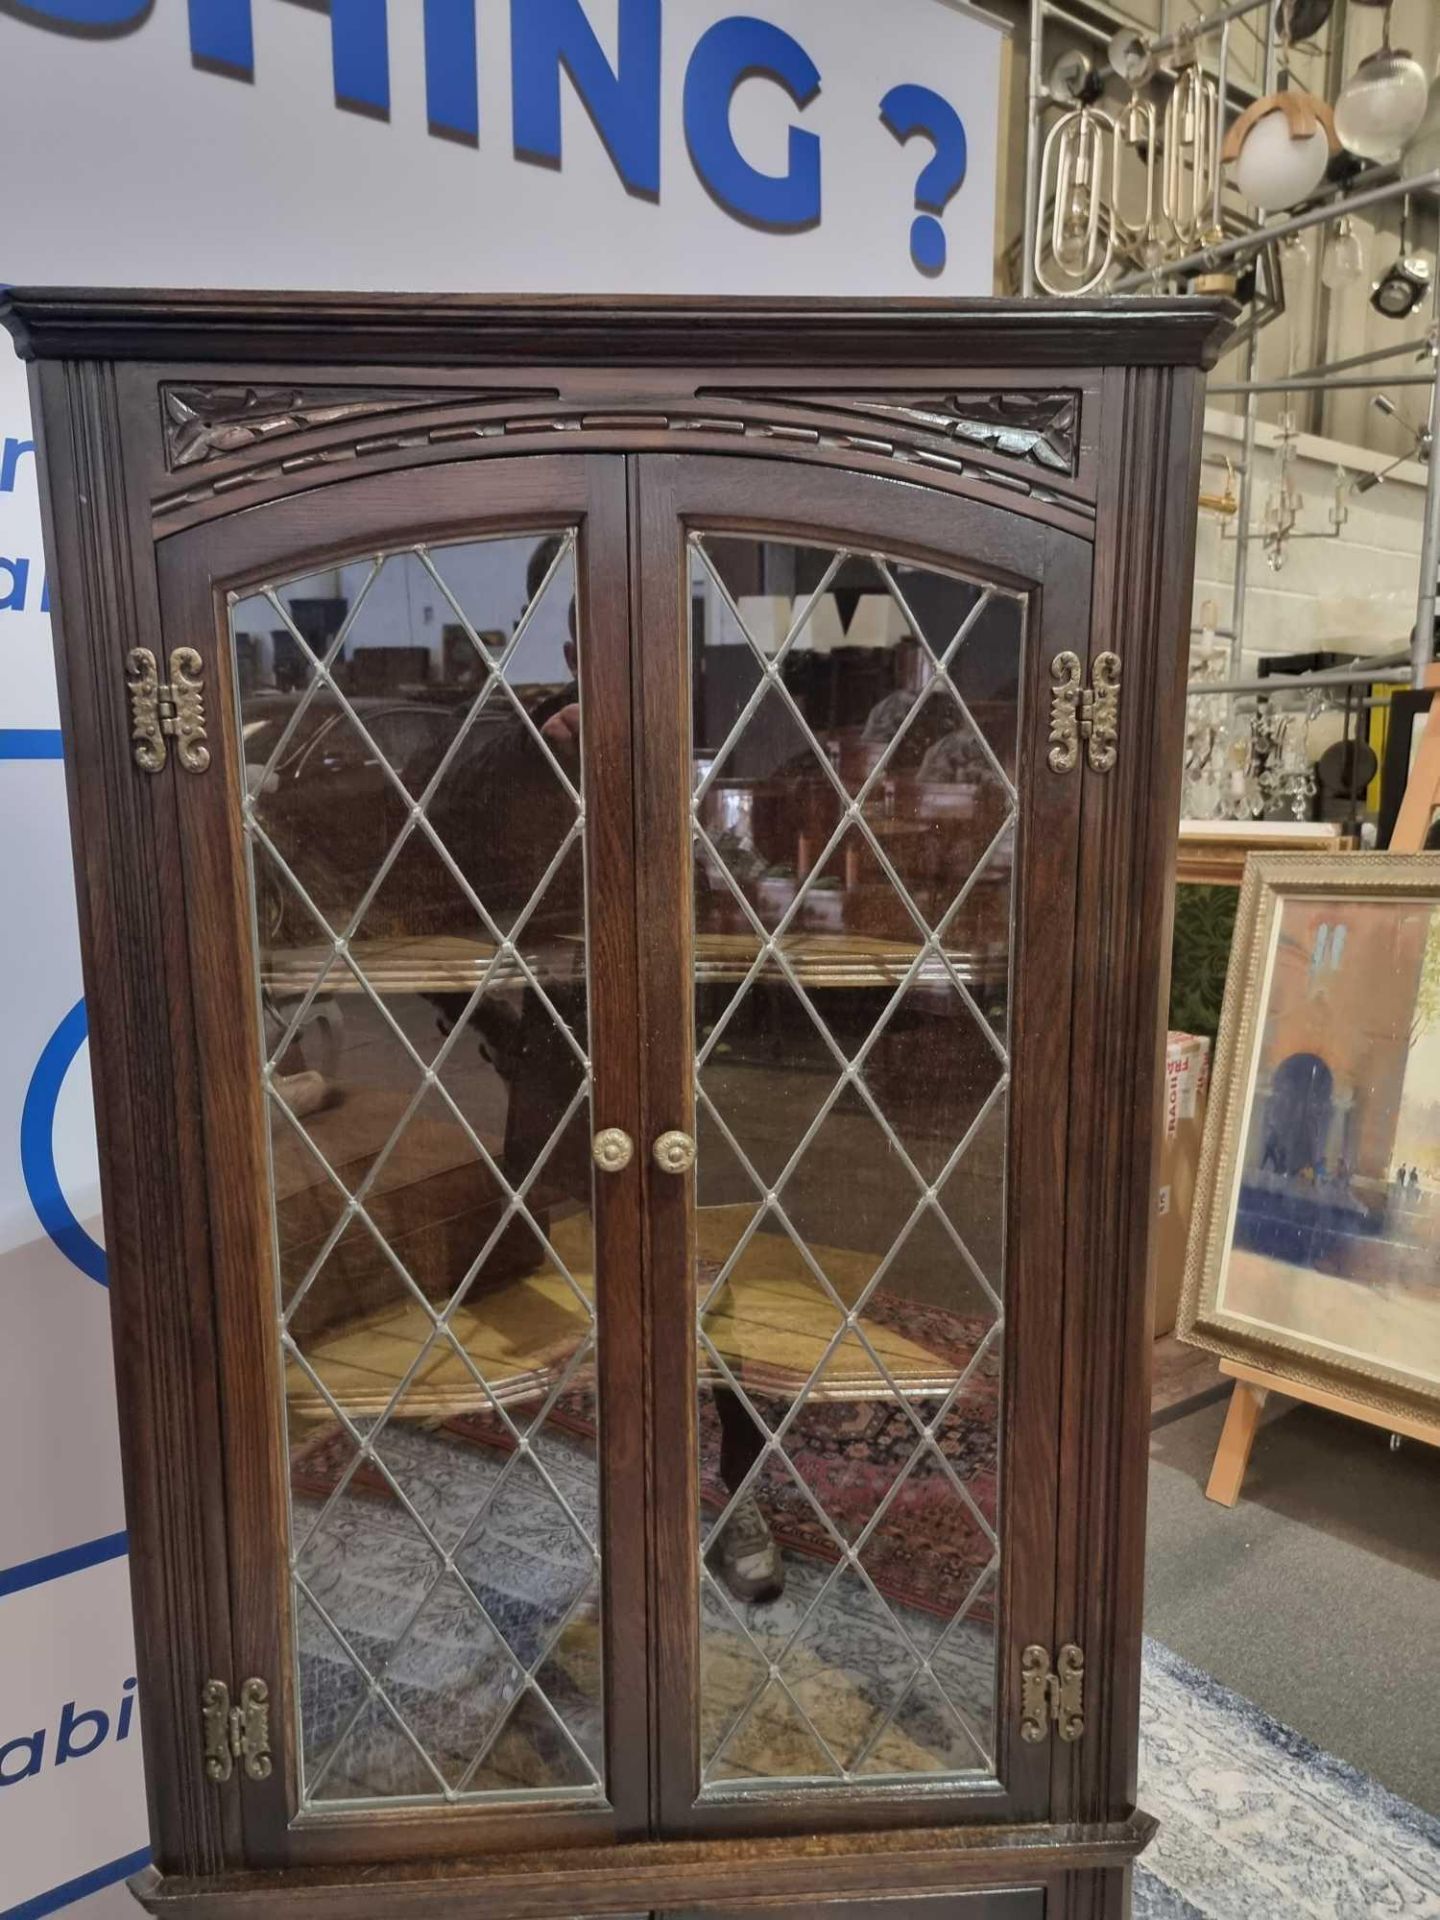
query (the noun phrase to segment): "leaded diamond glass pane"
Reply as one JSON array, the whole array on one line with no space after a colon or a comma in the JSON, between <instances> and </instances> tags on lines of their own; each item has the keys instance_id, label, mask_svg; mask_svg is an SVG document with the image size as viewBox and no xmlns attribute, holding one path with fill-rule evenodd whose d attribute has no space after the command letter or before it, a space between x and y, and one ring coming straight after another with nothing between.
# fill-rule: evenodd
<instances>
[{"instance_id":1,"label":"leaded diamond glass pane","mask_svg":"<svg viewBox=\"0 0 1440 1920\"><path fill-rule=\"evenodd\" d=\"M258 590L231 603L262 1029L261 1073L270 1123L277 1327L284 1384L301 1804L443 1803L521 1794L603 1799L598 1481L579 620L573 531L404 549Z\"/></svg>"},{"instance_id":2,"label":"leaded diamond glass pane","mask_svg":"<svg viewBox=\"0 0 1440 1920\"><path fill-rule=\"evenodd\" d=\"M873 554L724 535L691 538L697 1207L695 1276L699 1349L701 1753L705 1792L993 1773L998 1499L1012 903L1025 601L982 581Z\"/></svg>"}]
</instances>

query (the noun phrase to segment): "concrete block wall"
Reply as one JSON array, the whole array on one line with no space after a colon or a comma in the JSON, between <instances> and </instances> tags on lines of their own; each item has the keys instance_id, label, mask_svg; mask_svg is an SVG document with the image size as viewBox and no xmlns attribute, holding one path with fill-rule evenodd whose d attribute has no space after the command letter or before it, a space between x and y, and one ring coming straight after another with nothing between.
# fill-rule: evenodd
<instances>
[{"instance_id":1,"label":"concrete block wall","mask_svg":"<svg viewBox=\"0 0 1440 1920\"><path fill-rule=\"evenodd\" d=\"M1252 673L1261 655L1326 650L1372 655L1409 647L1416 611L1426 474L1422 464L1408 462L1369 493L1348 496L1349 518L1338 537L1291 540L1283 569L1274 571L1258 538L1251 545L1244 634L1245 670ZM1295 531L1328 533L1338 465L1353 477L1388 466L1388 458L1371 450L1301 434L1293 472L1305 502ZM1201 510L1198 535L1193 625L1202 626L1205 601L1215 602L1220 628L1231 626L1236 549L1235 522ZM1224 492L1226 455L1240 458L1241 422L1216 407L1206 413L1204 490ZM1262 523L1267 495L1278 470L1277 429L1262 422L1257 429L1250 521L1257 530Z\"/></svg>"}]
</instances>

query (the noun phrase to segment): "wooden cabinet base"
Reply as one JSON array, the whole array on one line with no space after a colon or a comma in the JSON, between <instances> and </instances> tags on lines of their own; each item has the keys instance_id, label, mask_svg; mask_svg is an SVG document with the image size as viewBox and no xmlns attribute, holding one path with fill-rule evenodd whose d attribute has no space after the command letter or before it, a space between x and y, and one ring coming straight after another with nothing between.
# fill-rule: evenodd
<instances>
[{"instance_id":1,"label":"wooden cabinet base","mask_svg":"<svg viewBox=\"0 0 1440 1920\"><path fill-rule=\"evenodd\" d=\"M925 1896L923 1912L940 1920L952 1910L935 1896L956 1895L955 1920L1072 1920L1124 1912L1121 1906L1078 1904L1066 1881L1092 1882L1094 1897L1116 1885L1155 1832L1156 1821L1138 1810L1125 1821L1106 1824L984 1827L761 1840L650 1843L458 1862L423 1862L376 1868L245 1872L195 1878L147 1870L130 1884L147 1911L176 1920L352 1920L371 1912L390 1920L470 1915L481 1898L487 1920L550 1920L550 1916L766 1912L833 1911L837 1920L870 1920L876 1906L903 1920L910 1895Z\"/></svg>"}]
</instances>

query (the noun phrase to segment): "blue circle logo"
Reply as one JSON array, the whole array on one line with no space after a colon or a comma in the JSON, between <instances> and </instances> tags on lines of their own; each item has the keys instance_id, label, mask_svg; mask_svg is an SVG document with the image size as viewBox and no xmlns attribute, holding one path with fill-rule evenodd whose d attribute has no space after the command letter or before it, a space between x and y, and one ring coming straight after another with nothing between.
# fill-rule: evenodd
<instances>
[{"instance_id":1,"label":"blue circle logo","mask_svg":"<svg viewBox=\"0 0 1440 1920\"><path fill-rule=\"evenodd\" d=\"M108 1283L105 1251L76 1218L62 1188L56 1163L54 1133L58 1104L64 1080L89 1034L83 998L65 1015L39 1057L27 1089L21 1117L20 1154L22 1175L35 1213L49 1238L62 1254L86 1276L104 1287Z\"/></svg>"}]
</instances>

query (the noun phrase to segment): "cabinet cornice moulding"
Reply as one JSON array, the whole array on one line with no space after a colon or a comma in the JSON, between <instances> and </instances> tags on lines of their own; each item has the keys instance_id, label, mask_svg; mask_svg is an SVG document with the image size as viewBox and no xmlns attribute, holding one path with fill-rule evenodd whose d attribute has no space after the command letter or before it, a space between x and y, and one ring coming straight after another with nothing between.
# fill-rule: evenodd
<instances>
[{"instance_id":1,"label":"cabinet cornice moulding","mask_svg":"<svg viewBox=\"0 0 1440 1920\"><path fill-rule=\"evenodd\" d=\"M1235 309L1230 302L1198 298L1005 300L837 301L824 299L548 298L434 295L43 289L11 289L0 303L0 315L23 358L225 359L256 365L319 358L334 364L543 366L592 360L634 365L755 365L833 367L847 364L1072 367L1110 364L1212 366L1229 338Z\"/></svg>"}]
</instances>

